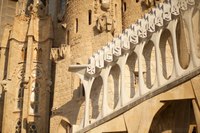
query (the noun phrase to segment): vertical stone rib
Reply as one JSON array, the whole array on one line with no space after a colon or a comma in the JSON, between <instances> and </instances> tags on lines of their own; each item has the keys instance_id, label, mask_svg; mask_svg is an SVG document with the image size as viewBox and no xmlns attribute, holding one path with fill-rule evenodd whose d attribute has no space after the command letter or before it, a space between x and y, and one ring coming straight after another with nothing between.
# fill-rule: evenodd
<instances>
[{"instance_id":1,"label":"vertical stone rib","mask_svg":"<svg viewBox=\"0 0 200 133\"><path fill-rule=\"evenodd\" d=\"M176 76L180 76L183 71L183 70L180 65L179 62L178 53L177 46L177 42L176 29L178 21L177 19L175 20L173 20L169 25L169 29L171 33L173 42L173 48L174 56L174 60L175 70Z\"/></svg>"}]
</instances>

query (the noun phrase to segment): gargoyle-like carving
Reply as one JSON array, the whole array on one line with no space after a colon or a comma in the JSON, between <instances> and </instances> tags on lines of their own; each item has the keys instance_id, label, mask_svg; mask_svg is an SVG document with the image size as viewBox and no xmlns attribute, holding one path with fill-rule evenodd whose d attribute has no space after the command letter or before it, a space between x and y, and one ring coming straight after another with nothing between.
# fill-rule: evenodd
<instances>
[{"instance_id":1,"label":"gargoyle-like carving","mask_svg":"<svg viewBox=\"0 0 200 133\"><path fill-rule=\"evenodd\" d=\"M97 20L97 25L96 25L98 30L101 32L106 32L104 31L109 32L113 33L115 29L115 20L110 16L108 16L104 14L100 16Z\"/></svg>"}]
</instances>

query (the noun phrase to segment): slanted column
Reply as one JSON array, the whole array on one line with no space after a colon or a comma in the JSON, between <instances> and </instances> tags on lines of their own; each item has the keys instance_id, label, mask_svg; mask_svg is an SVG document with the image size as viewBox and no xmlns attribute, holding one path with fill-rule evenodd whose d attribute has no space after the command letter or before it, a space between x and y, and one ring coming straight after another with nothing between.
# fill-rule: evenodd
<instances>
[{"instance_id":1,"label":"slanted column","mask_svg":"<svg viewBox=\"0 0 200 133\"><path fill-rule=\"evenodd\" d=\"M162 62L161 57L161 52L159 51L161 51L159 46L160 42L161 35L163 30L159 30L159 31L153 34L152 39L153 42L155 46L156 58L157 77L158 81L158 85L161 85L161 83L164 83L165 79L163 78L162 71L162 66L159 64Z\"/></svg>"},{"instance_id":2,"label":"slanted column","mask_svg":"<svg viewBox=\"0 0 200 133\"><path fill-rule=\"evenodd\" d=\"M90 108L89 110L90 102L90 96L92 84L94 80L94 78L93 78L86 80L82 78L82 82L84 86L85 96L85 110L84 114L85 112L84 117L84 125L83 126L85 127L89 125L89 115L90 111L89 113Z\"/></svg>"},{"instance_id":3,"label":"slanted column","mask_svg":"<svg viewBox=\"0 0 200 133\"><path fill-rule=\"evenodd\" d=\"M170 31L172 36L173 46L174 58L174 62L175 72L176 76L182 75L180 74L184 71L183 70L180 65L178 55L177 42L176 29L178 21L178 19L174 19L176 20L173 20L169 23L168 28Z\"/></svg>"},{"instance_id":4,"label":"slanted column","mask_svg":"<svg viewBox=\"0 0 200 133\"><path fill-rule=\"evenodd\" d=\"M108 90L108 83L109 69L110 71L109 67L107 67L103 70L102 71L103 85L103 95L102 110L102 117L103 117L110 113L111 111L111 110L108 106L108 100L107 99L108 95L107 97L108 92L107 94Z\"/></svg>"},{"instance_id":5,"label":"slanted column","mask_svg":"<svg viewBox=\"0 0 200 133\"><path fill-rule=\"evenodd\" d=\"M103 96L102 109L102 117L104 117L107 113L107 106L108 108L107 103L107 90L108 86L107 79L108 81L108 76L104 75L103 78Z\"/></svg>"},{"instance_id":6,"label":"slanted column","mask_svg":"<svg viewBox=\"0 0 200 133\"><path fill-rule=\"evenodd\" d=\"M137 45L135 49L135 53L137 54L138 58L138 64L139 78L139 91L140 95L142 95L148 92L146 85L144 84L143 71L142 60L143 60L142 56L144 56L142 54L143 48L146 42L145 41L141 43L142 44Z\"/></svg>"},{"instance_id":7,"label":"slanted column","mask_svg":"<svg viewBox=\"0 0 200 133\"><path fill-rule=\"evenodd\" d=\"M130 99L127 95L126 97L126 92L124 92L128 89L131 89L129 88L124 88L126 87L125 82L125 80L131 80L129 79L125 79L125 73L126 69L125 71L126 67L125 69L126 63L126 61L129 55L130 54L126 54L124 55L120 58L120 62L121 76L121 80L120 95L121 93L120 98L120 106L124 106L128 101Z\"/></svg>"}]
</instances>

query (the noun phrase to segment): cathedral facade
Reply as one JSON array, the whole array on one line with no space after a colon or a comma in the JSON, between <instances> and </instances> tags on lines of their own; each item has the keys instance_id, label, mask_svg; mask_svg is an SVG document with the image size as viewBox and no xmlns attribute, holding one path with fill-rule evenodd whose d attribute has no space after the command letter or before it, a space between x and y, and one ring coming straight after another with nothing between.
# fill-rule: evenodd
<instances>
[{"instance_id":1,"label":"cathedral facade","mask_svg":"<svg viewBox=\"0 0 200 133\"><path fill-rule=\"evenodd\" d=\"M100 52L101 48L106 45L114 38L117 37L134 23L146 13L159 4L163 0L1 0L0 5L1 8L0 13L0 63L0 82L1 86L0 105L0 133L66 133L75 132L81 129L86 125L94 122L99 118L103 107L101 106L104 92L100 88L105 79L100 79L95 80L92 87L95 88L89 97L92 102L88 106L85 100L87 95L83 81L80 76L73 73L75 67L79 65L84 67L88 62L91 63L90 56L95 52ZM108 97L108 106L112 108L119 106L117 102L120 98L119 96L114 98ZM83 120L85 115L86 106L92 107L92 113L88 113L88 124ZM118 68L112 67L114 73L110 73L113 77L117 76ZM183 53L184 59L182 60L183 64L190 58ZM119 95L111 90L107 95ZM170 53L172 49L168 48L166 52ZM108 83L113 82L111 78ZM114 82L114 86L119 83ZM135 70L136 74L139 70Z\"/></svg>"}]
</instances>

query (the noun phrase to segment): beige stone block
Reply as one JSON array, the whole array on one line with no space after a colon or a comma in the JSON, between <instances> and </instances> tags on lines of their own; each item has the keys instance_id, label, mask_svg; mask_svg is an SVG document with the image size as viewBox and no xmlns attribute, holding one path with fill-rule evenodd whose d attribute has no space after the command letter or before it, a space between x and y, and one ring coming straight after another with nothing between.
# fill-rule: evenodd
<instances>
[{"instance_id":1,"label":"beige stone block","mask_svg":"<svg viewBox=\"0 0 200 133\"><path fill-rule=\"evenodd\" d=\"M165 93L161 94L160 99L162 101L169 100L173 100L188 99L193 99L194 97L194 95L191 83L192 82L188 81L178 86L173 88L173 89L170 90Z\"/></svg>"},{"instance_id":2,"label":"beige stone block","mask_svg":"<svg viewBox=\"0 0 200 133\"><path fill-rule=\"evenodd\" d=\"M119 116L113 119L108 122L97 127L87 132L90 133L95 133L110 132L115 132L126 131L126 127L123 116L121 116L123 115Z\"/></svg>"}]
</instances>

